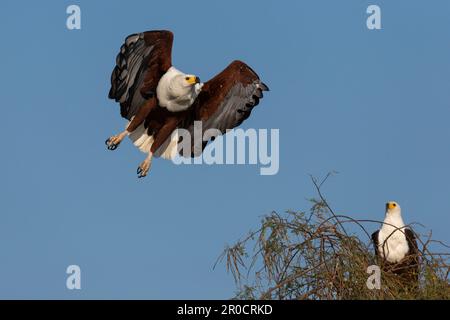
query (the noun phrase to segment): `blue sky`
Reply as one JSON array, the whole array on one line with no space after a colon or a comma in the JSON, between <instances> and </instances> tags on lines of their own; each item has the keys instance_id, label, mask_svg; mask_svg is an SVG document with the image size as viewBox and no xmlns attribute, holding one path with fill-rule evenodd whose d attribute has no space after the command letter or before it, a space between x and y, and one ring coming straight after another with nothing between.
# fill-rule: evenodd
<instances>
[{"instance_id":1,"label":"blue sky","mask_svg":"<svg viewBox=\"0 0 450 320\"><path fill-rule=\"evenodd\" d=\"M307 199L315 195L308 175L322 176L333 170L340 172L326 184L324 191L335 210L356 218L383 219L385 201L393 199L402 205L405 222L420 222L433 232L434 238L448 242L450 176L449 122L450 114L450 3L446 1L285 1L194 1L6 1L0 4L1 71L2 149L0 166L0 298L135 298L142 299L187 298L230 298L235 291L233 280L222 265L213 270L214 263L226 244L233 242L257 226L261 216L272 211L308 209ZM206 81L236 58L252 66L271 89L242 128L280 128L280 172L274 176L260 176L257 166L177 166L165 160L155 160L149 177L138 181L134 172L144 156L127 141L114 153L107 151L103 141L124 126L117 104L107 98L110 76L119 47L128 34L153 29L171 29L175 35L173 62L178 68L198 75ZM82 271L82 291L68 291L65 286L67 265L78 264ZM366 28L366 9L369 4L378 4L382 11L382 30L370 31ZM66 30L66 7L71 4L80 5L82 12L82 30Z\"/></svg>"}]
</instances>

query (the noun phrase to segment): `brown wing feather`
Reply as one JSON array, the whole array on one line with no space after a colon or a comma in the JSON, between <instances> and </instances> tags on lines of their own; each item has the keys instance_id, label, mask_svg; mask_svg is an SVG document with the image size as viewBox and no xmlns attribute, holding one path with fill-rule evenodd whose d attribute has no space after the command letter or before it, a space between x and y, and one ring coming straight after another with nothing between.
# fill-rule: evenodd
<instances>
[{"instance_id":1,"label":"brown wing feather","mask_svg":"<svg viewBox=\"0 0 450 320\"><path fill-rule=\"evenodd\" d=\"M379 230L377 230L377 231L373 233L371 237L373 242L375 252L375 256L378 257L378 253L379 239L378 241Z\"/></svg>"},{"instance_id":2,"label":"brown wing feather","mask_svg":"<svg viewBox=\"0 0 450 320\"><path fill-rule=\"evenodd\" d=\"M125 40L116 59L116 65L111 76L111 88L108 97L120 103L122 116L129 120L136 115L141 106L149 99L155 96L157 84L162 76L172 66L171 55L173 39L173 34L169 31L149 31L128 36Z\"/></svg>"},{"instance_id":3,"label":"brown wing feather","mask_svg":"<svg viewBox=\"0 0 450 320\"><path fill-rule=\"evenodd\" d=\"M415 235L413 231L407 228L405 230L405 234L408 244L409 250L408 254L411 255L418 255L419 252L417 243Z\"/></svg>"},{"instance_id":4,"label":"brown wing feather","mask_svg":"<svg viewBox=\"0 0 450 320\"><path fill-rule=\"evenodd\" d=\"M214 128L219 130L223 135L227 129L232 129L240 125L243 121L249 117L253 108L259 104L259 100L263 97L263 91L269 90L265 84L261 82L257 74L247 65L240 61L234 61L220 73L204 84L202 90L193 105L191 114L180 127L187 128L193 138L193 121L202 121L202 131ZM191 144L193 149L192 156L197 156L201 153L207 142L203 143L200 149L196 147L193 140Z\"/></svg>"}]
</instances>

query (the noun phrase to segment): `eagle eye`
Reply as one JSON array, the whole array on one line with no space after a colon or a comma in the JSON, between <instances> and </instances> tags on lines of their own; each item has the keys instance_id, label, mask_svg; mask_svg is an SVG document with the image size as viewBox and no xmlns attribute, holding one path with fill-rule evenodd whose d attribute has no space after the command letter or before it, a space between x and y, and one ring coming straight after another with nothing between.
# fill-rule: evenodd
<instances>
[{"instance_id":1,"label":"eagle eye","mask_svg":"<svg viewBox=\"0 0 450 320\"><path fill-rule=\"evenodd\" d=\"M190 77L185 77L185 80L188 81L190 80Z\"/></svg>"}]
</instances>

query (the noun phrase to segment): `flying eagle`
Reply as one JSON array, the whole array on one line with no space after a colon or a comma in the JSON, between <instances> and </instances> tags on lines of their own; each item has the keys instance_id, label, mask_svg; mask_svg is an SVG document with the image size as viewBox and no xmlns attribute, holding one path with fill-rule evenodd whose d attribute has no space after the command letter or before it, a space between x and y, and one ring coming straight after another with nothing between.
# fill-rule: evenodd
<instances>
[{"instance_id":1,"label":"flying eagle","mask_svg":"<svg viewBox=\"0 0 450 320\"><path fill-rule=\"evenodd\" d=\"M401 214L401 208L398 203L391 201L386 204L386 215L381 229L372 234L372 239L374 244L376 257L381 258L383 270L392 272L398 275L403 279L407 281L408 284L413 285L418 281L418 248L415 235L413 231L405 226Z\"/></svg>"},{"instance_id":2,"label":"flying eagle","mask_svg":"<svg viewBox=\"0 0 450 320\"><path fill-rule=\"evenodd\" d=\"M209 129L218 129L222 135L229 129L235 128L248 118L252 110L263 96L263 91L269 90L250 67L241 61L235 61L206 83L202 83L198 76L181 72L172 65L171 55L173 40L173 32L161 30L129 35L125 40L116 59L116 65L112 73L109 97L120 103L120 114L129 121L124 131L107 139L106 143L108 150L115 150L125 137L129 136L135 146L148 155L138 168L137 172L139 178L145 177L150 169L153 156L171 159L178 153L184 155L178 147L180 140L174 132L180 128L193 132L194 121L201 121L203 132ZM204 140L199 148L187 156L199 156L208 142ZM193 140L190 145L195 146Z\"/></svg>"}]
</instances>

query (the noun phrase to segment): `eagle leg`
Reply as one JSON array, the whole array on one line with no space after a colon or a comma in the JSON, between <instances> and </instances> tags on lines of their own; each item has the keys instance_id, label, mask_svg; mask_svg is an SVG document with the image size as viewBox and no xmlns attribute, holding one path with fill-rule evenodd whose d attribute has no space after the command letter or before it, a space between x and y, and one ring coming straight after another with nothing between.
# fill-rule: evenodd
<instances>
[{"instance_id":1,"label":"eagle leg","mask_svg":"<svg viewBox=\"0 0 450 320\"><path fill-rule=\"evenodd\" d=\"M157 105L157 100L153 97L145 102L141 107L135 117L133 117L125 130L119 134L111 137L106 140L105 143L107 146L108 150L116 150L119 145L125 137L138 128L149 114Z\"/></svg>"},{"instance_id":2,"label":"eagle leg","mask_svg":"<svg viewBox=\"0 0 450 320\"><path fill-rule=\"evenodd\" d=\"M149 153L147 157L140 165L137 170L138 178L142 178L146 176L147 176L151 166L153 154L154 153L150 152Z\"/></svg>"},{"instance_id":3,"label":"eagle leg","mask_svg":"<svg viewBox=\"0 0 450 320\"><path fill-rule=\"evenodd\" d=\"M154 135L155 139L151 147L147 157L140 165L137 170L138 178L142 178L147 176L151 166L153 155L176 128L180 120L178 116L174 116L166 120L166 122L160 130Z\"/></svg>"}]
</instances>

